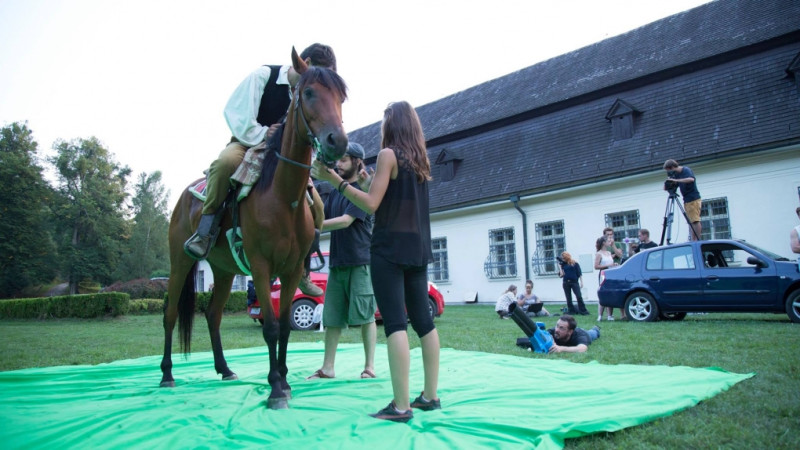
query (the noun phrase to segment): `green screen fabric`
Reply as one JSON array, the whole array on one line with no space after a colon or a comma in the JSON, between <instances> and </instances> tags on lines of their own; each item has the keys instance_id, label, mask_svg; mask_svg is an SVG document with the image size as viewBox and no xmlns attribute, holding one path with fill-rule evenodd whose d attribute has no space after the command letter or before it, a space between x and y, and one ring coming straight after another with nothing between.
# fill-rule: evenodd
<instances>
[{"instance_id":1,"label":"green screen fabric","mask_svg":"<svg viewBox=\"0 0 800 450\"><path fill-rule=\"evenodd\" d=\"M657 366L580 364L533 354L514 356L441 349L440 395L443 410L424 412L417 410L408 425L378 420L367 416L388 404L392 395L385 344L376 349L376 379L359 379L363 364L363 347L358 344L341 344L336 357L336 379L304 380L322 365L323 347L322 342L289 344L289 382L294 390L289 409L276 411L266 409L268 356L266 346L226 351L226 359L240 380L224 382L214 372L211 352L173 357L176 388L160 388L160 355L91 366L63 366L0 372L0 445L4 448L265 448L279 444L302 449L399 448L444 449L486 447L519 448L562 448L565 439L598 432L611 432L669 415L717 394L755 374L736 374L717 369ZM411 351L411 398L421 392L423 381L421 354L418 348Z\"/></svg>"}]
</instances>

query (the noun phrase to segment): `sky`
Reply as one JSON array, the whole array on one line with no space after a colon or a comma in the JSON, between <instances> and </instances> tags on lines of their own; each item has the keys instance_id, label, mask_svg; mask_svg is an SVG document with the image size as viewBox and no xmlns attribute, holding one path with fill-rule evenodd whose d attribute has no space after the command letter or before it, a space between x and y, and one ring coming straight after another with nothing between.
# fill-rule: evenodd
<instances>
[{"instance_id":1,"label":"sky","mask_svg":"<svg viewBox=\"0 0 800 450\"><path fill-rule=\"evenodd\" d=\"M186 185L201 175L231 138L222 113L230 94L251 71L264 64L289 64L292 45L299 51L316 41L332 46L337 57L338 71L349 86L349 97L343 107L344 126L348 132L379 121L388 102L405 100L418 107L479 84L708 2L704 0L524 0L520 1L426 0L383 1L297 0L281 2L266 0L205 1L201 0L0 0L0 126L26 121L39 145L40 157L52 156L54 141L96 137L112 153L115 161L132 169L129 185L133 186L140 173L162 172L163 185L170 191L170 209Z\"/></svg>"}]
</instances>

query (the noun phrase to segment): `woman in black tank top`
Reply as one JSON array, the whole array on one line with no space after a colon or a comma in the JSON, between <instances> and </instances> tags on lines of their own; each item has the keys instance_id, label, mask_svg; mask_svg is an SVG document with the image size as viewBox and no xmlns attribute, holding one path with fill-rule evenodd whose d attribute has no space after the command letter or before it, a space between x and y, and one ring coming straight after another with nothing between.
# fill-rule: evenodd
<instances>
[{"instance_id":1,"label":"woman in black tank top","mask_svg":"<svg viewBox=\"0 0 800 450\"><path fill-rule=\"evenodd\" d=\"M427 264L432 261L428 191L430 176L430 166L421 125L415 110L406 101L389 104L385 111L381 131L382 135L381 150L378 154L376 171L367 193L352 188L335 173L320 163L315 163L312 172L314 178L330 182L351 202L375 217L371 247L371 275L377 303L383 318L392 375L394 398L388 406L372 416L381 419L406 422L414 416L411 407L426 411L441 408L437 394L439 365L439 337L428 311L427 280ZM425 380L422 393L411 402L409 394L409 369L410 361L407 328L407 319L420 338L423 356Z\"/></svg>"}]
</instances>

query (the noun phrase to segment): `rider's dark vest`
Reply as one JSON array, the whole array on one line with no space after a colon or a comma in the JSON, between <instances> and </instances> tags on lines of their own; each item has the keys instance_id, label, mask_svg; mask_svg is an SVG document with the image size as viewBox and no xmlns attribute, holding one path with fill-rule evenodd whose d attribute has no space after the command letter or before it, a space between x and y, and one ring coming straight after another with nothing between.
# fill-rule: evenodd
<instances>
[{"instance_id":1,"label":"rider's dark vest","mask_svg":"<svg viewBox=\"0 0 800 450\"><path fill-rule=\"evenodd\" d=\"M268 127L276 123L280 122L287 111L291 101L289 93L289 85L278 85L276 82L281 66L277 66L267 65L270 69L270 75L262 95L257 118L257 122L263 126Z\"/></svg>"}]
</instances>

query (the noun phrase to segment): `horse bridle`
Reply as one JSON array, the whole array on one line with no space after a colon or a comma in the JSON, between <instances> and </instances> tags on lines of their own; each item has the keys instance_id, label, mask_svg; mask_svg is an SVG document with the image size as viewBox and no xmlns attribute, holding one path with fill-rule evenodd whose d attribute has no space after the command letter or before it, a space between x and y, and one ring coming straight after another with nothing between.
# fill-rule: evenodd
<instances>
[{"instance_id":1,"label":"horse bridle","mask_svg":"<svg viewBox=\"0 0 800 450\"><path fill-rule=\"evenodd\" d=\"M295 133L299 134L299 128L297 125L297 121L298 111L304 127L313 152L319 156L321 149L321 143L312 131L309 125L302 106L302 95L300 92L300 85L294 91L294 96L296 100L294 104L294 119L293 124ZM282 155L281 152L276 152L278 159L288 163L308 170L312 169L311 165L309 165L293 160Z\"/></svg>"}]
</instances>

